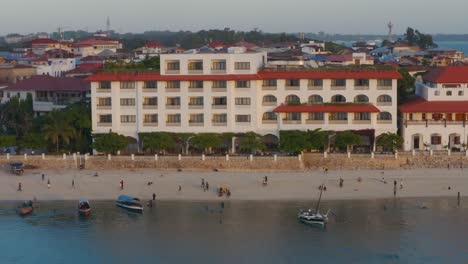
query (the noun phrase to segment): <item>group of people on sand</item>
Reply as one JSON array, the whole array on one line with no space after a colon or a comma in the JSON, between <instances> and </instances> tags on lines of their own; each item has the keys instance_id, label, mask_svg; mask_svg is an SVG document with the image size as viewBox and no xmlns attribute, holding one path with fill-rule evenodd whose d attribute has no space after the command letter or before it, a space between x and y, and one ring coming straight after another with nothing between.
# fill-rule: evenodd
<instances>
[{"instance_id":1,"label":"group of people on sand","mask_svg":"<svg viewBox=\"0 0 468 264\"><path fill-rule=\"evenodd\" d=\"M17 191L23 191L23 184L20 182L18 183L18 187ZM47 182L47 186L49 190L51 187L50 177L49 179L48 177ZM45 174L43 174L41 176L43 182L45 179ZM72 183L72 184L74 188L74 180Z\"/></svg>"},{"instance_id":2,"label":"group of people on sand","mask_svg":"<svg viewBox=\"0 0 468 264\"><path fill-rule=\"evenodd\" d=\"M204 191L208 191L209 189L209 185L208 181L204 181L206 180L202 178L201 183L201 187L203 190Z\"/></svg>"}]
</instances>

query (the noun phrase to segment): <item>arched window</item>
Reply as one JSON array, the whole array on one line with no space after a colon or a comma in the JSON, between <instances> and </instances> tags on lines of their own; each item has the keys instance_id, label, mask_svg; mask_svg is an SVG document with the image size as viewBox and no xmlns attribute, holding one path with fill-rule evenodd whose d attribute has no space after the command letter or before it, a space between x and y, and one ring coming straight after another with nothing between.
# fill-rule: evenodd
<instances>
[{"instance_id":1,"label":"arched window","mask_svg":"<svg viewBox=\"0 0 468 264\"><path fill-rule=\"evenodd\" d=\"M263 102L277 102L277 98L275 96L271 95L265 95L263 98Z\"/></svg>"},{"instance_id":2,"label":"arched window","mask_svg":"<svg viewBox=\"0 0 468 264\"><path fill-rule=\"evenodd\" d=\"M342 95L337 94L337 95L332 96L331 98L331 102L334 103L344 103L346 102L346 98Z\"/></svg>"},{"instance_id":3,"label":"arched window","mask_svg":"<svg viewBox=\"0 0 468 264\"><path fill-rule=\"evenodd\" d=\"M381 95L377 97L377 102L384 103L391 103L392 101L392 97L388 95Z\"/></svg>"},{"instance_id":4,"label":"arched window","mask_svg":"<svg viewBox=\"0 0 468 264\"><path fill-rule=\"evenodd\" d=\"M276 113L272 112L265 112L262 117L262 120L277 120L277 116Z\"/></svg>"},{"instance_id":5,"label":"arched window","mask_svg":"<svg viewBox=\"0 0 468 264\"><path fill-rule=\"evenodd\" d=\"M358 95L354 97L354 102L357 103L368 103L369 101L369 100L368 96L361 94L362 95Z\"/></svg>"},{"instance_id":6,"label":"arched window","mask_svg":"<svg viewBox=\"0 0 468 264\"><path fill-rule=\"evenodd\" d=\"M288 104L300 104L300 98L296 95L289 95L285 98L285 102Z\"/></svg>"},{"instance_id":7,"label":"arched window","mask_svg":"<svg viewBox=\"0 0 468 264\"><path fill-rule=\"evenodd\" d=\"M378 120L392 120L392 115L388 112L380 112L378 115Z\"/></svg>"},{"instance_id":8,"label":"arched window","mask_svg":"<svg viewBox=\"0 0 468 264\"><path fill-rule=\"evenodd\" d=\"M431 145L438 145L442 144L442 140L441 140L442 138L440 134L431 134Z\"/></svg>"},{"instance_id":9,"label":"arched window","mask_svg":"<svg viewBox=\"0 0 468 264\"><path fill-rule=\"evenodd\" d=\"M308 102L310 104L319 104L323 103L323 98L319 95L311 95L310 97L309 95Z\"/></svg>"}]
</instances>

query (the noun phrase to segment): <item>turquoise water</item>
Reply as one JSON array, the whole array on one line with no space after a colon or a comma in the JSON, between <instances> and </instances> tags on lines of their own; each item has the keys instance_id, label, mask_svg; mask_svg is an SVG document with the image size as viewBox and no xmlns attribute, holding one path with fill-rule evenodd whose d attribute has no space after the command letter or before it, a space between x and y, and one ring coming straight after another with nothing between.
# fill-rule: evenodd
<instances>
[{"instance_id":1,"label":"turquoise water","mask_svg":"<svg viewBox=\"0 0 468 264\"><path fill-rule=\"evenodd\" d=\"M24 218L15 214L13 209L17 203L9 202L0 203L0 263L273 263L468 263L468 198L458 207L455 199L432 199L353 201L323 202L323 209L333 208L335 215L326 230L305 226L294 219L298 209L311 204L303 202L226 202L224 210L220 203L188 202L157 202L156 207L146 209L143 215L132 214L115 207L112 202L97 202L93 204L93 215L88 219L79 218L75 211L76 204L71 202L53 202L41 203L33 215ZM419 209L421 204L427 205L428 209Z\"/></svg>"}]
</instances>

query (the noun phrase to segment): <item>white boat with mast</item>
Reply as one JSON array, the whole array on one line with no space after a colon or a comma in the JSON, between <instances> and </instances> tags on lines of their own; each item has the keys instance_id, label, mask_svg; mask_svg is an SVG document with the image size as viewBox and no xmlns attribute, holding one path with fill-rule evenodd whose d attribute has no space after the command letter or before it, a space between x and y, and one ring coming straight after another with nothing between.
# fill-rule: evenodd
<instances>
[{"instance_id":1,"label":"white boat with mast","mask_svg":"<svg viewBox=\"0 0 468 264\"><path fill-rule=\"evenodd\" d=\"M298 214L298 220L306 224L314 225L318 225L324 227L325 227L328 222L328 215L331 211L329 209L326 214L323 214L319 211L321 199L324 187L323 183L320 187L320 194L319 199L316 206L315 211L311 209L305 210L300 210Z\"/></svg>"}]
</instances>

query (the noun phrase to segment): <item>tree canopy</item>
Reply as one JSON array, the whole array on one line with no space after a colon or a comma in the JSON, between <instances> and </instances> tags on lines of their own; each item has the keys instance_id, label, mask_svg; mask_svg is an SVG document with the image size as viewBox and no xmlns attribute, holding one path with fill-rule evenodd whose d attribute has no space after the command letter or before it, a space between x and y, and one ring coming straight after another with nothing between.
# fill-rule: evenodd
<instances>
[{"instance_id":1,"label":"tree canopy","mask_svg":"<svg viewBox=\"0 0 468 264\"><path fill-rule=\"evenodd\" d=\"M127 137L115 133L111 133L99 135L95 137L95 141L93 145L93 146L97 151L102 152L109 154L115 154L119 151L123 150L128 147L129 143L129 141Z\"/></svg>"},{"instance_id":2,"label":"tree canopy","mask_svg":"<svg viewBox=\"0 0 468 264\"><path fill-rule=\"evenodd\" d=\"M165 150L174 148L176 145L176 143L173 137L170 133L166 132L154 132L152 133L140 133L140 138L142 141L144 150L152 152L159 151L165 151Z\"/></svg>"},{"instance_id":3,"label":"tree canopy","mask_svg":"<svg viewBox=\"0 0 468 264\"><path fill-rule=\"evenodd\" d=\"M410 27L408 27L405 34L405 39L410 45L414 45L418 46L422 49L434 48L438 45L434 43L433 40L432 36L429 34L424 34L419 31L414 29Z\"/></svg>"},{"instance_id":4,"label":"tree canopy","mask_svg":"<svg viewBox=\"0 0 468 264\"><path fill-rule=\"evenodd\" d=\"M362 144L362 140L361 136L351 131L350 132L349 130L338 133L335 138L335 144L338 148L342 149L346 148L348 152L349 151L352 151L352 147L355 145L359 145Z\"/></svg>"},{"instance_id":5,"label":"tree canopy","mask_svg":"<svg viewBox=\"0 0 468 264\"><path fill-rule=\"evenodd\" d=\"M384 150L385 151L393 151L396 149L401 148L404 142L403 138L399 135L395 133L393 133L387 132L377 137L376 145L381 146Z\"/></svg>"},{"instance_id":6,"label":"tree canopy","mask_svg":"<svg viewBox=\"0 0 468 264\"><path fill-rule=\"evenodd\" d=\"M242 149L248 150L250 153L254 153L259 150L264 150L266 147L262 140L261 136L253 132L248 132L241 138L240 147Z\"/></svg>"}]
</instances>

